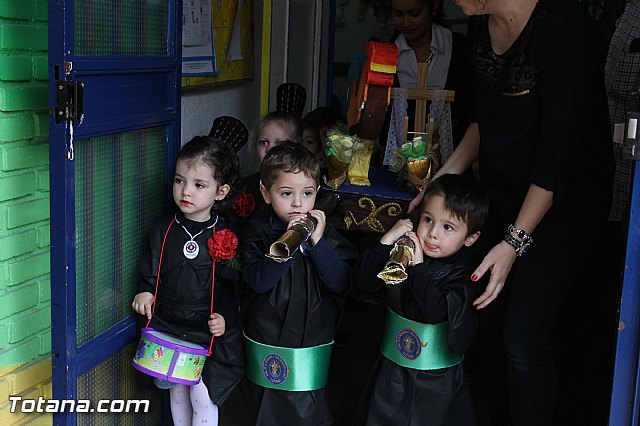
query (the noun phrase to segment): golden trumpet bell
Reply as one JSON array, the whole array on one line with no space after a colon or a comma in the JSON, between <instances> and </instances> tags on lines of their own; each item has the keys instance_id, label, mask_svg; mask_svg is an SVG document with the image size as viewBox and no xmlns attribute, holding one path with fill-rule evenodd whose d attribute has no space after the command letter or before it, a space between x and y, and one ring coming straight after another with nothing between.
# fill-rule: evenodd
<instances>
[{"instance_id":1,"label":"golden trumpet bell","mask_svg":"<svg viewBox=\"0 0 640 426\"><path fill-rule=\"evenodd\" d=\"M325 183L332 188L336 189L344 182L346 175L348 164L341 161L334 155L330 155L326 158L327 166L327 176L325 179Z\"/></svg>"},{"instance_id":2,"label":"golden trumpet bell","mask_svg":"<svg viewBox=\"0 0 640 426\"><path fill-rule=\"evenodd\" d=\"M424 159L408 160L406 164L407 166L407 172L411 175L418 179L423 179L429 174L431 167L431 158L422 158Z\"/></svg>"},{"instance_id":3,"label":"golden trumpet bell","mask_svg":"<svg viewBox=\"0 0 640 426\"><path fill-rule=\"evenodd\" d=\"M406 164L407 176L407 180L416 187L417 190L421 192L433 175L433 163L431 158L421 158L423 159L408 160Z\"/></svg>"},{"instance_id":4,"label":"golden trumpet bell","mask_svg":"<svg viewBox=\"0 0 640 426\"><path fill-rule=\"evenodd\" d=\"M388 285L396 285L406 280L407 276L406 268L410 265L414 254L415 246L412 240L408 236L403 236L398 239L390 253L388 260L385 266L377 275L377 277L383 280Z\"/></svg>"}]
</instances>

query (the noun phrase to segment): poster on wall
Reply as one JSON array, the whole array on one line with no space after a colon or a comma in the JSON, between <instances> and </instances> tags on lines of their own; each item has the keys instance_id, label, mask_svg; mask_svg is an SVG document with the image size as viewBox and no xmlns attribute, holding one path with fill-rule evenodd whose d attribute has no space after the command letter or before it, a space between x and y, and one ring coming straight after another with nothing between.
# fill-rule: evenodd
<instances>
[{"instance_id":1,"label":"poster on wall","mask_svg":"<svg viewBox=\"0 0 640 426\"><path fill-rule=\"evenodd\" d=\"M182 38L182 76L202 76L218 74L216 66L214 35L212 24L212 19L211 0L184 0L183 5Z\"/></svg>"},{"instance_id":2,"label":"poster on wall","mask_svg":"<svg viewBox=\"0 0 640 426\"><path fill-rule=\"evenodd\" d=\"M253 79L253 0L183 0L183 9L185 18L183 24L183 60L182 89L212 89L217 83ZM209 12L209 24L203 22L207 19L201 14L205 14ZM207 4L200 9L200 2ZM206 25L210 30L207 34Z\"/></svg>"}]
</instances>

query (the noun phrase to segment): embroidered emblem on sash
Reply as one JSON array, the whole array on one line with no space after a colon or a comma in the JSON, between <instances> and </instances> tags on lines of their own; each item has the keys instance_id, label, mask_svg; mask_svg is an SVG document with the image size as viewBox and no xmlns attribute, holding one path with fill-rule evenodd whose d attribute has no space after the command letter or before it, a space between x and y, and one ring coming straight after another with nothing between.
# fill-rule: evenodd
<instances>
[{"instance_id":1,"label":"embroidered emblem on sash","mask_svg":"<svg viewBox=\"0 0 640 426\"><path fill-rule=\"evenodd\" d=\"M420 339L413 329L406 328L399 331L396 336L396 347L402 356L408 359L413 360L417 358L420 355L422 347L422 343Z\"/></svg>"},{"instance_id":2,"label":"embroidered emblem on sash","mask_svg":"<svg viewBox=\"0 0 640 426\"><path fill-rule=\"evenodd\" d=\"M433 273L433 279L441 279L448 275L452 268L451 266L447 266Z\"/></svg>"},{"instance_id":3,"label":"embroidered emblem on sash","mask_svg":"<svg viewBox=\"0 0 640 426\"><path fill-rule=\"evenodd\" d=\"M265 357L262 364L262 369L266 380L273 384L279 385L283 383L286 379L288 372L288 368L284 359L278 355L274 353L275 354L270 354Z\"/></svg>"}]
</instances>

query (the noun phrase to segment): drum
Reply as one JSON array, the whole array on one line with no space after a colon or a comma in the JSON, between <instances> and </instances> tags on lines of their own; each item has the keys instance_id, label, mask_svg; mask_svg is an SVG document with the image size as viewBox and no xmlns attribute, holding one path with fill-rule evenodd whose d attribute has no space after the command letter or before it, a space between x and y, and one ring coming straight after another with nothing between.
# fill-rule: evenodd
<instances>
[{"instance_id":1,"label":"drum","mask_svg":"<svg viewBox=\"0 0 640 426\"><path fill-rule=\"evenodd\" d=\"M145 328L141 330L142 336L132 363L134 368L148 375L179 384L192 385L199 383L204 364L208 354L208 347L179 339L169 334L150 328Z\"/></svg>"}]
</instances>

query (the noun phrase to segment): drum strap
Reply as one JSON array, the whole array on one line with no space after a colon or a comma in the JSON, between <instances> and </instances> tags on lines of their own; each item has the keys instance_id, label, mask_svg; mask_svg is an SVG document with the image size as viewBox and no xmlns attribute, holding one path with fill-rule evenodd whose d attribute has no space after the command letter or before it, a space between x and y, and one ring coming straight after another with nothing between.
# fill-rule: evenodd
<instances>
[{"instance_id":1,"label":"drum strap","mask_svg":"<svg viewBox=\"0 0 640 426\"><path fill-rule=\"evenodd\" d=\"M326 386L333 342L312 347L298 348L293 348L274 346L256 342L244 334L244 338L247 363L246 368L247 378L252 382L262 387L290 391L307 391L319 389Z\"/></svg>"},{"instance_id":2,"label":"drum strap","mask_svg":"<svg viewBox=\"0 0 640 426\"><path fill-rule=\"evenodd\" d=\"M425 324L406 319L389 308L380 352L391 361L401 366L421 370L432 370L450 367L461 362L463 358L458 355L448 343L448 322L443 322L436 324Z\"/></svg>"},{"instance_id":3,"label":"drum strap","mask_svg":"<svg viewBox=\"0 0 640 426\"><path fill-rule=\"evenodd\" d=\"M175 221L175 216L169 224L164 234L162 242L158 264L158 268L155 287L154 300L152 306L152 314L155 312L156 302L160 277L163 255L166 241L169 232ZM212 260L212 277L211 288L210 311L210 315L213 315L214 303L215 277L215 260ZM212 335L209 346L209 351L208 356L212 355L212 348L214 340L214 336ZM151 317L147 322L145 328L148 328L151 321ZM212 231L212 236L215 234L216 228L214 225Z\"/></svg>"}]
</instances>

